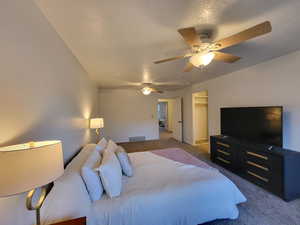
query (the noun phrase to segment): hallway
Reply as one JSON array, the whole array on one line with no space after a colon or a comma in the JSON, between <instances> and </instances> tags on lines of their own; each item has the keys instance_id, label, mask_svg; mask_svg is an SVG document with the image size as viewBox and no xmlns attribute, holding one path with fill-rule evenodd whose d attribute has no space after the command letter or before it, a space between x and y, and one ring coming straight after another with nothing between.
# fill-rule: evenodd
<instances>
[{"instance_id":1,"label":"hallway","mask_svg":"<svg viewBox=\"0 0 300 225\"><path fill-rule=\"evenodd\" d=\"M173 138L172 132L168 131L164 128L160 127L159 130L159 136L160 140L168 140L172 138Z\"/></svg>"}]
</instances>

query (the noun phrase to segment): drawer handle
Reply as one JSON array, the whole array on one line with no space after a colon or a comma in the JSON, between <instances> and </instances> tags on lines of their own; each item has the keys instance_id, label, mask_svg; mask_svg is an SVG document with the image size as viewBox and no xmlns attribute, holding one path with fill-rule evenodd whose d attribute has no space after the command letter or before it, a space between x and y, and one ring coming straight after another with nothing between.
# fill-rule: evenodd
<instances>
[{"instance_id":1,"label":"drawer handle","mask_svg":"<svg viewBox=\"0 0 300 225\"><path fill-rule=\"evenodd\" d=\"M265 171L269 171L269 169L265 167L250 161L247 161L247 164L251 165L258 168L265 170Z\"/></svg>"},{"instance_id":2,"label":"drawer handle","mask_svg":"<svg viewBox=\"0 0 300 225\"><path fill-rule=\"evenodd\" d=\"M217 151L225 155L229 156L230 154L230 153L223 151L219 149L217 149Z\"/></svg>"},{"instance_id":3,"label":"drawer handle","mask_svg":"<svg viewBox=\"0 0 300 225\"><path fill-rule=\"evenodd\" d=\"M268 160L268 157L252 152L248 151L246 152L249 156L250 155L266 160Z\"/></svg>"},{"instance_id":4,"label":"drawer handle","mask_svg":"<svg viewBox=\"0 0 300 225\"><path fill-rule=\"evenodd\" d=\"M247 173L263 181L267 183L268 182L270 181L266 178L260 176L252 172L247 170Z\"/></svg>"},{"instance_id":5,"label":"drawer handle","mask_svg":"<svg viewBox=\"0 0 300 225\"><path fill-rule=\"evenodd\" d=\"M227 164L230 164L230 161L224 159L220 157L217 157L217 159Z\"/></svg>"},{"instance_id":6,"label":"drawer handle","mask_svg":"<svg viewBox=\"0 0 300 225\"><path fill-rule=\"evenodd\" d=\"M230 148L230 145L220 142L217 142L217 144L227 148Z\"/></svg>"}]
</instances>

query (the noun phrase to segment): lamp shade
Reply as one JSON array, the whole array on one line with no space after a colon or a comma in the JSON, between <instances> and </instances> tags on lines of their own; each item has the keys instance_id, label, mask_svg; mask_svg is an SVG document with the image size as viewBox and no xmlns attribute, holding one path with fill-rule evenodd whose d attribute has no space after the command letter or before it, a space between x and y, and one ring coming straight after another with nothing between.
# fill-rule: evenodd
<instances>
[{"instance_id":1,"label":"lamp shade","mask_svg":"<svg viewBox=\"0 0 300 225\"><path fill-rule=\"evenodd\" d=\"M45 185L55 180L64 173L64 168L62 146L61 141L43 141L41 142L32 142L24 144L16 145L0 148L0 197L12 195L31 190L31 189Z\"/></svg>"},{"instance_id":2,"label":"lamp shade","mask_svg":"<svg viewBox=\"0 0 300 225\"><path fill-rule=\"evenodd\" d=\"M104 122L103 118L92 118L90 121L90 128L92 129L96 129L103 128L104 126Z\"/></svg>"}]
</instances>

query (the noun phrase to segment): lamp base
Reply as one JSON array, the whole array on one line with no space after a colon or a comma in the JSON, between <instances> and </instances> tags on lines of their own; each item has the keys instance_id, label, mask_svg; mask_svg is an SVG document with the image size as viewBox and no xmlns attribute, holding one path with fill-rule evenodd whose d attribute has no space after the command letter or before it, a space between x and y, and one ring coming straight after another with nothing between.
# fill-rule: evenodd
<instances>
[{"instance_id":1,"label":"lamp base","mask_svg":"<svg viewBox=\"0 0 300 225\"><path fill-rule=\"evenodd\" d=\"M47 192L46 187L41 187L40 190L39 196L35 205L33 205L33 199L34 195L37 190L38 189L33 189L30 191L29 192L26 198L26 206L28 210L35 210L36 212L36 225L40 225L41 224L40 219L40 209L46 197Z\"/></svg>"},{"instance_id":2,"label":"lamp base","mask_svg":"<svg viewBox=\"0 0 300 225\"><path fill-rule=\"evenodd\" d=\"M100 136L100 129L98 128L97 127L96 131L95 131L98 136Z\"/></svg>"}]
</instances>

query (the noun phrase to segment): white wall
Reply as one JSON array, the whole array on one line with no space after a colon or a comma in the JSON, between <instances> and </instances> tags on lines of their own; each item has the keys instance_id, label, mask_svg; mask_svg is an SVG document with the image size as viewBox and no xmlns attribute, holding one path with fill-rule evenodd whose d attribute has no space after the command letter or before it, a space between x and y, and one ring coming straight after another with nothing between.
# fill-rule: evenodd
<instances>
[{"instance_id":1,"label":"white wall","mask_svg":"<svg viewBox=\"0 0 300 225\"><path fill-rule=\"evenodd\" d=\"M184 140L189 143L193 143L192 136L192 93L204 90L208 90L209 100L208 104L209 116L209 135L220 134L220 114L219 112L221 107L246 106L255 106L282 105L284 108L284 147L300 151L300 140L299 136L300 130L300 103L299 99L300 87L300 77L299 72L300 50L291 54L286 55L230 74L222 76L218 78L194 85L184 90Z\"/></svg>"},{"instance_id":2,"label":"white wall","mask_svg":"<svg viewBox=\"0 0 300 225\"><path fill-rule=\"evenodd\" d=\"M153 94L146 96L137 90L115 89L108 89L99 91L99 102L101 103L100 114L104 119L105 125L103 130L105 137L111 138L117 142L129 142L128 137L141 136L145 136L147 140L159 139L159 133L157 113L157 107L158 99L157 94Z\"/></svg>"},{"instance_id":3,"label":"white wall","mask_svg":"<svg viewBox=\"0 0 300 225\"><path fill-rule=\"evenodd\" d=\"M1 29L0 42L0 100L1 104L0 117L1 122L0 131L0 146L25 142L33 140L58 139L62 140L65 160L69 159L83 144L91 140L91 134L87 126L87 118L96 115L96 103L97 91L88 78L86 73L44 17L33 1L2 0L0 10L0 25ZM24 195L0 199L0 225L30 225L35 221L34 213L26 210Z\"/></svg>"}]
</instances>

